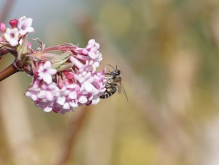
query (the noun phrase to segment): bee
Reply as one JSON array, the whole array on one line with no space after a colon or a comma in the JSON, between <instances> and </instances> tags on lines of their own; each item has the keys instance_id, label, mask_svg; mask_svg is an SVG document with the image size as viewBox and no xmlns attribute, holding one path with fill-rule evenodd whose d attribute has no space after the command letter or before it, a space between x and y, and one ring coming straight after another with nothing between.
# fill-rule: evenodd
<instances>
[{"instance_id":1,"label":"bee","mask_svg":"<svg viewBox=\"0 0 219 165\"><path fill-rule=\"evenodd\" d=\"M117 90L119 94L120 92L121 94L121 89L123 89L125 95L128 102L128 98L127 96L124 88L121 83L122 79L120 73L121 75L121 71L118 68L117 70L117 66L116 64L116 68L115 68L109 64L107 64L113 68L113 71L106 73L105 72L105 76L107 80L106 85L106 89L103 95L100 96L101 99L104 99L109 97L116 93Z\"/></svg>"}]
</instances>

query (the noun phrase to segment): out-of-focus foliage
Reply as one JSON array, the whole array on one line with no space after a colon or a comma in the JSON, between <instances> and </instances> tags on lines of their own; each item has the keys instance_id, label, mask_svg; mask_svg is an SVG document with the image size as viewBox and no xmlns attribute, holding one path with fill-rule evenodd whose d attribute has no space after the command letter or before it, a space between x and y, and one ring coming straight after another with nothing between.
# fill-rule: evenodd
<instances>
[{"instance_id":1,"label":"out-of-focus foliage","mask_svg":"<svg viewBox=\"0 0 219 165\"><path fill-rule=\"evenodd\" d=\"M48 46L71 42L75 44L85 45L89 38L94 38L101 46L100 50L103 55L103 61L102 68L109 63L121 69L123 77L123 83L130 102L126 102L125 96L116 94L111 97L88 109L84 108L78 108L73 112L63 116L51 113L42 113L40 109L35 107L30 100L22 96L31 80L26 75L19 73L0 83L0 125L1 129L0 148L0 164L55 164L57 156L66 140L65 136L72 120L76 120L81 111L90 111L79 133L70 158L67 164L108 165L207 165L219 164L218 153L219 133L218 129L219 125L219 64L219 1L215 0L118 0L108 1L104 0L46 1L39 0L35 2L17 1L7 19L25 15L33 18L35 31L33 38L40 37ZM0 62L0 68L5 65L7 58Z\"/></svg>"}]
</instances>

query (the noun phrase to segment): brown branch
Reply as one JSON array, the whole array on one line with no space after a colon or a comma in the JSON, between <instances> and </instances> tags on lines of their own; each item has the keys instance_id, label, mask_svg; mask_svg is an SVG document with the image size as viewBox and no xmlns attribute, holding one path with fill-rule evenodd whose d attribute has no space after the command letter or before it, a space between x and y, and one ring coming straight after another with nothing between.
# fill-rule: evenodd
<instances>
[{"instance_id":1,"label":"brown branch","mask_svg":"<svg viewBox=\"0 0 219 165\"><path fill-rule=\"evenodd\" d=\"M0 72L0 82L6 78L10 76L19 71L19 70L14 67L14 64L11 64L11 65L7 67L7 68Z\"/></svg>"},{"instance_id":2,"label":"brown branch","mask_svg":"<svg viewBox=\"0 0 219 165\"><path fill-rule=\"evenodd\" d=\"M15 1L16 0L6 0L4 5L2 9L3 9L0 14L0 22L3 22L6 18L11 10L11 8L12 8ZM0 72L0 82L6 78L12 75L17 72L19 71L14 67L14 64L11 64L11 65L7 67L7 68ZM1 56L3 55L5 54L1 54Z\"/></svg>"},{"instance_id":3,"label":"brown branch","mask_svg":"<svg viewBox=\"0 0 219 165\"><path fill-rule=\"evenodd\" d=\"M68 128L66 139L64 140L65 142L62 147L58 152L57 156L55 157L55 161L51 164L58 165L65 165L68 161L70 157L74 147L74 145L76 141L77 136L81 129L85 120L85 118L89 110L89 108L87 107L83 107L85 108L81 109L81 112L76 120L74 119L73 118L71 122L70 123L69 130Z\"/></svg>"},{"instance_id":4,"label":"brown branch","mask_svg":"<svg viewBox=\"0 0 219 165\"><path fill-rule=\"evenodd\" d=\"M19 71L20 70L16 67L14 66L20 66L20 62L21 61L17 60L17 51L10 49L1 49L0 47L0 58L1 60L2 56L7 55L9 53L15 57L15 61L9 66L7 68L0 72L0 82L6 78L10 76ZM22 68L21 66L20 68Z\"/></svg>"}]
</instances>

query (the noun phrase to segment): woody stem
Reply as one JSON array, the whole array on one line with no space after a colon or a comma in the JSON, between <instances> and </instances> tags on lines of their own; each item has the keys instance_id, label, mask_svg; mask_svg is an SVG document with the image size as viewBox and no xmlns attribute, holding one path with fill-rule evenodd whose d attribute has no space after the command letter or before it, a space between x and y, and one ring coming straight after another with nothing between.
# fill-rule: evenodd
<instances>
[{"instance_id":1,"label":"woody stem","mask_svg":"<svg viewBox=\"0 0 219 165\"><path fill-rule=\"evenodd\" d=\"M13 62L12 64L2 71L0 73L0 82L6 78L10 76L19 71L16 67L15 69Z\"/></svg>"}]
</instances>

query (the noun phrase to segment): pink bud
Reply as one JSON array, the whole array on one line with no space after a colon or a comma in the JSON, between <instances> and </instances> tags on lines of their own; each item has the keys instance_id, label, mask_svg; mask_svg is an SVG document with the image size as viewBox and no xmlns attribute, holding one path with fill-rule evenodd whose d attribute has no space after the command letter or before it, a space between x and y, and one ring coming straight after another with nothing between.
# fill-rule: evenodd
<instances>
[{"instance_id":1,"label":"pink bud","mask_svg":"<svg viewBox=\"0 0 219 165\"><path fill-rule=\"evenodd\" d=\"M31 42L28 42L27 45L28 48L31 48L32 44Z\"/></svg>"},{"instance_id":2,"label":"pink bud","mask_svg":"<svg viewBox=\"0 0 219 165\"><path fill-rule=\"evenodd\" d=\"M13 29L14 28L17 27L18 23L18 20L17 19L13 19L9 21L9 23Z\"/></svg>"},{"instance_id":3,"label":"pink bud","mask_svg":"<svg viewBox=\"0 0 219 165\"><path fill-rule=\"evenodd\" d=\"M68 79L73 79L74 78L74 74L71 72L63 72L63 73L66 77Z\"/></svg>"},{"instance_id":4,"label":"pink bud","mask_svg":"<svg viewBox=\"0 0 219 165\"><path fill-rule=\"evenodd\" d=\"M71 55L70 60L78 69L79 67L79 69L84 67L84 64L77 59L72 56Z\"/></svg>"},{"instance_id":5,"label":"pink bud","mask_svg":"<svg viewBox=\"0 0 219 165\"><path fill-rule=\"evenodd\" d=\"M0 23L0 30L3 34L6 30L6 25L4 23Z\"/></svg>"}]
</instances>

